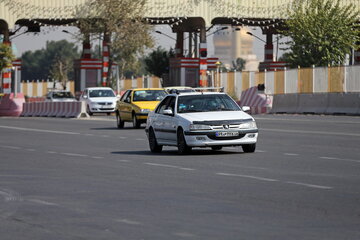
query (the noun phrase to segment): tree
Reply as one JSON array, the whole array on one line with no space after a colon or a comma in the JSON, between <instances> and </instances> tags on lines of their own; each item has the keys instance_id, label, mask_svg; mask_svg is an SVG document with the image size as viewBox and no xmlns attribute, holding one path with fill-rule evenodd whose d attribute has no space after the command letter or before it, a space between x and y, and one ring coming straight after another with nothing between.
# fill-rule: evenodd
<instances>
[{"instance_id":1,"label":"tree","mask_svg":"<svg viewBox=\"0 0 360 240\"><path fill-rule=\"evenodd\" d=\"M145 69L150 73L156 76L161 78L164 74L169 72L169 58L176 56L172 48L168 51L167 51L161 47L157 47L157 49L153 51L147 56L146 56L144 60L145 64Z\"/></svg>"},{"instance_id":2,"label":"tree","mask_svg":"<svg viewBox=\"0 0 360 240\"><path fill-rule=\"evenodd\" d=\"M66 72L63 72L64 76L71 79L73 76L73 60L80 58L80 54L75 44L68 42L64 40L59 41L47 41L45 49L37 50L35 52L29 51L23 53L22 58L22 79L30 80L37 79L43 79L54 78L57 80L64 80L58 78L58 74L55 70L59 64L68 66Z\"/></svg>"},{"instance_id":3,"label":"tree","mask_svg":"<svg viewBox=\"0 0 360 240\"><path fill-rule=\"evenodd\" d=\"M234 62L233 60L232 63L233 65L232 70L241 71L245 68L246 60L245 60L241 58L237 58Z\"/></svg>"},{"instance_id":4,"label":"tree","mask_svg":"<svg viewBox=\"0 0 360 240\"><path fill-rule=\"evenodd\" d=\"M99 36L99 33L103 33L103 38L109 45L109 67L115 62L119 65L120 74L123 75L126 69L130 69L138 66L138 61L139 55L143 54L145 49L153 45L153 40L150 34L151 26L146 24L143 20L145 10L145 0L91 0L86 6L79 9L79 26L82 35L78 37L83 38L94 34L95 37ZM111 67L109 71L107 82L110 86Z\"/></svg>"},{"instance_id":5,"label":"tree","mask_svg":"<svg viewBox=\"0 0 360 240\"><path fill-rule=\"evenodd\" d=\"M290 46L286 49L291 51L287 57L293 67L301 66L302 67L337 65L343 64L346 58L346 54L349 54L351 48L358 49L357 42L360 41L358 25L356 22L359 16L359 12L355 11L353 5L341 7L339 0L301 0L294 1L291 9L289 9L289 18L286 22L286 29L281 33L293 39L286 43Z\"/></svg>"},{"instance_id":6,"label":"tree","mask_svg":"<svg viewBox=\"0 0 360 240\"><path fill-rule=\"evenodd\" d=\"M5 68L11 66L13 60L15 60L15 57L12 52L11 46L3 43L1 43L0 46L0 72Z\"/></svg>"}]
</instances>

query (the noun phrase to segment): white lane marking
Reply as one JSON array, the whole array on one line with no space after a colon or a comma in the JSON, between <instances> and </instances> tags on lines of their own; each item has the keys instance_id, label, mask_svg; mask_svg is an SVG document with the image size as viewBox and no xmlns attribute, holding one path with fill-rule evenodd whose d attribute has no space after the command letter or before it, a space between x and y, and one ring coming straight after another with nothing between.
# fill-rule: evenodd
<instances>
[{"instance_id":1,"label":"white lane marking","mask_svg":"<svg viewBox=\"0 0 360 240\"><path fill-rule=\"evenodd\" d=\"M289 156L299 156L299 154L291 153L284 153L284 155Z\"/></svg>"},{"instance_id":2,"label":"white lane marking","mask_svg":"<svg viewBox=\"0 0 360 240\"><path fill-rule=\"evenodd\" d=\"M86 136L94 136L94 134L83 134Z\"/></svg>"},{"instance_id":3,"label":"white lane marking","mask_svg":"<svg viewBox=\"0 0 360 240\"><path fill-rule=\"evenodd\" d=\"M186 168L178 166L172 165L163 164L151 163L147 163L149 162L145 163L144 164L152 166L165 167L170 168L174 168L182 170L190 171L194 171L195 169L190 168Z\"/></svg>"},{"instance_id":4,"label":"white lane marking","mask_svg":"<svg viewBox=\"0 0 360 240\"><path fill-rule=\"evenodd\" d=\"M110 136L108 135L101 135L101 137L108 138Z\"/></svg>"},{"instance_id":5,"label":"white lane marking","mask_svg":"<svg viewBox=\"0 0 360 240\"><path fill-rule=\"evenodd\" d=\"M121 139L126 139L128 137L118 137Z\"/></svg>"},{"instance_id":6,"label":"white lane marking","mask_svg":"<svg viewBox=\"0 0 360 240\"><path fill-rule=\"evenodd\" d=\"M130 160L117 160L115 161L122 162L130 162Z\"/></svg>"},{"instance_id":7,"label":"white lane marking","mask_svg":"<svg viewBox=\"0 0 360 240\"><path fill-rule=\"evenodd\" d=\"M28 128L22 128L18 127L6 126L0 125L0 128L11 129L25 131L41 132L48 133L64 134L75 135L80 135L80 133L74 132L59 131L49 130L38 129Z\"/></svg>"},{"instance_id":8,"label":"white lane marking","mask_svg":"<svg viewBox=\"0 0 360 240\"><path fill-rule=\"evenodd\" d=\"M333 187L318 185L304 183L298 182L294 182L288 181L285 183L298 185L303 186L304 186L312 188L323 189L332 189Z\"/></svg>"},{"instance_id":9,"label":"white lane marking","mask_svg":"<svg viewBox=\"0 0 360 240\"><path fill-rule=\"evenodd\" d=\"M140 138L138 138L134 140L138 141L145 141L147 139Z\"/></svg>"},{"instance_id":10,"label":"white lane marking","mask_svg":"<svg viewBox=\"0 0 360 240\"><path fill-rule=\"evenodd\" d=\"M360 163L360 160L349 159L341 158L329 157L325 157L326 156L322 157L319 157L320 159L333 160L345 161L354 162Z\"/></svg>"},{"instance_id":11,"label":"white lane marking","mask_svg":"<svg viewBox=\"0 0 360 240\"><path fill-rule=\"evenodd\" d=\"M254 152L265 153L266 151L261 150L257 150Z\"/></svg>"},{"instance_id":12,"label":"white lane marking","mask_svg":"<svg viewBox=\"0 0 360 240\"><path fill-rule=\"evenodd\" d=\"M29 199L28 201L35 203L36 203L49 206L59 206L58 204L45 201L36 199Z\"/></svg>"},{"instance_id":13,"label":"white lane marking","mask_svg":"<svg viewBox=\"0 0 360 240\"><path fill-rule=\"evenodd\" d=\"M272 182L278 182L279 180L268 178L259 177L255 176L247 175L236 174L226 173L216 173L216 175L225 176L236 177L240 177L253 179L258 180Z\"/></svg>"},{"instance_id":14,"label":"white lane marking","mask_svg":"<svg viewBox=\"0 0 360 240\"><path fill-rule=\"evenodd\" d=\"M71 156L84 157L88 157L88 155L81 154L71 153L60 153L63 155Z\"/></svg>"},{"instance_id":15,"label":"white lane marking","mask_svg":"<svg viewBox=\"0 0 360 240\"><path fill-rule=\"evenodd\" d=\"M117 222L124 223L130 225L142 225L142 223L140 222L127 219L118 219L114 220Z\"/></svg>"},{"instance_id":16,"label":"white lane marking","mask_svg":"<svg viewBox=\"0 0 360 240\"><path fill-rule=\"evenodd\" d=\"M3 145L5 146L0 146L0 147L10 149L20 149L20 147L13 146L9 146Z\"/></svg>"},{"instance_id":17,"label":"white lane marking","mask_svg":"<svg viewBox=\"0 0 360 240\"><path fill-rule=\"evenodd\" d=\"M196 236L197 235L191 234L193 233L183 232L177 232L173 233L173 235L185 238L192 238Z\"/></svg>"},{"instance_id":18,"label":"white lane marking","mask_svg":"<svg viewBox=\"0 0 360 240\"><path fill-rule=\"evenodd\" d=\"M57 152L53 151L47 151L47 153L52 154L57 154Z\"/></svg>"},{"instance_id":19,"label":"white lane marking","mask_svg":"<svg viewBox=\"0 0 360 240\"><path fill-rule=\"evenodd\" d=\"M33 152L37 150L33 149L24 149L27 151L30 151Z\"/></svg>"},{"instance_id":20,"label":"white lane marking","mask_svg":"<svg viewBox=\"0 0 360 240\"><path fill-rule=\"evenodd\" d=\"M347 136L353 136L360 137L360 134L354 133L350 133L336 132L332 132L314 131L296 130L292 130L276 129L272 129L262 128L259 130L264 131L280 132L289 133L296 133L309 134L330 135Z\"/></svg>"},{"instance_id":21,"label":"white lane marking","mask_svg":"<svg viewBox=\"0 0 360 240\"><path fill-rule=\"evenodd\" d=\"M105 157L94 156L90 158L97 159L103 159Z\"/></svg>"}]
</instances>

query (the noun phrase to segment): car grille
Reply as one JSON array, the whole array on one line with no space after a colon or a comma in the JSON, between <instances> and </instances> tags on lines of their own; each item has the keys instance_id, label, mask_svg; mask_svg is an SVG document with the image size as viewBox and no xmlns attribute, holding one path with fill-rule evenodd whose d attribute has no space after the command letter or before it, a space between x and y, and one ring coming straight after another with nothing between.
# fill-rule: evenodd
<instances>
[{"instance_id":1,"label":"car grille","mask_svg":"<svg viewBox=\"0 0 360 240\"><path fill-rule=\"evenodd\" d=\"M222 130L226 129L224 130L233 129L239 129L240 125L232 125L224 124L222 125L215 125L211 126L210 124L210 127L214 130Z\"/></svg>"},{"instance_id":2,"label":"car grille","mask_svg":"<svg viewBox=\"0 0 360 240\"><path fill-rule=\"evenodd\" d=\"M100 102L96 104L104 106L112 105L112 102Z\"/></svg>"}]
</instances>

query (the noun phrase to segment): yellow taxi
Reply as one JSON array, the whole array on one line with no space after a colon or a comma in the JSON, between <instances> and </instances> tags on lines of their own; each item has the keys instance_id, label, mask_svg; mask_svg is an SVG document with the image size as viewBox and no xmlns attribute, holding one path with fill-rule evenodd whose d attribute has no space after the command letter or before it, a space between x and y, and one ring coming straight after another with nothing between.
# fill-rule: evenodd
<instances>
[{"instance_id":1,"label":"yellow taxi","mask_svg":"<svg viewBox=\"0 0 360 240\"><path fill-rule=\"evenodd\" d=\"M142 123L146 123L147 117L149 113L154 110L157 105L167 94L166 89L158 88L137 88L127 90L117 102L115 110L117 126L119 128L123 128L125 122L132 122L134 128L139 128Z\"/></svg>"}]
</instances>

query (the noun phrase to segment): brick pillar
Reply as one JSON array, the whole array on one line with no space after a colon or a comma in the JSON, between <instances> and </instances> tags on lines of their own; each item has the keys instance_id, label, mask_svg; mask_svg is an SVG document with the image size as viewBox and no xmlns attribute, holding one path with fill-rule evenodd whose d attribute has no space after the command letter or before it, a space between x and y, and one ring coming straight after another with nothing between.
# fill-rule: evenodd
<instances>
[{"instance_id":1,"label":"brick pillar","mask_svg":"<svg viewBox=\"0 0 360 240\"><path fill-rule=\"evenodd\" d=\"M183 43L184 39L184 33L182 32L177 32L176 39L176 45L175 49L176 57L183 57L183 51L184 47Z\"/></svg>"},{"instance_id":2,"label":"brick pillar","mask_svg":"<svg viewBox=\"0 0 360 240\"><path fill-rule=\"evenodd\" d=\"M90 38L88 34L86 37L85 35L85 38L83 42L83 46L82 59L91 59L91 49Z\"/></svg>"},{"instance_id":3,"label":"brick pillar","mask_svg":"<svg viewBox=\"0 0 360 240\"><path fill-rule=\"evenodd\" d=\"M355 50L354 51L354 65L360 65L360 48Z\"/></svg>"},{"instance_id":4,"label":"brick pillar","mask_svg":"<svg viewBox=\"0 0 360 240\"><path fill-rule=\"evenodd\" d=\"M266 40L264 56L264 62L273 62L274 51L272 41L272 33L267 33L266 36Z\"/></svg>"},{"instance_id":5,"label":"brick pillar","mask_svg":"<svg viewBox=\"0 0 360 240\"><path fill-rule=\"evenodd\" d=\"M12 76L11 72L12 68L12 65L11 65L2 70L2 89L3 93L8 94L12 93L11 92L11 84ZM4 35L4 44L9 46L10 47L11 47L11 43Z\"/></svg>"}]
</instances>

